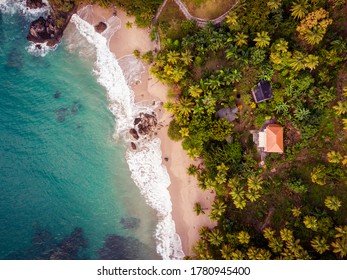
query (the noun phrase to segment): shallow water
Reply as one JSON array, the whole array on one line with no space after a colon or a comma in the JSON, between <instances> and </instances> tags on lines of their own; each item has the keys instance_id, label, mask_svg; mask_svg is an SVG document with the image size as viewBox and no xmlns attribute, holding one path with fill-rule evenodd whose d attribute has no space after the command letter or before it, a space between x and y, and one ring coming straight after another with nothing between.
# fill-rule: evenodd
<instances>
[{"instance_id":1,"label":"shallow water","mask_svg":"<svg viewBox=\"0 0 347 280\"><path fill-rule=\"evenodd\" d=\"M126 159L126 149L121 140L114 141L114 115L108 110L109 102L105 89L98 84L93 73L93 49L86 54L71 49L71 41L66 41L55 50L43 57L30 54L26 48L28 44L25 39L28 28L28 17L18 13L12 14L0 12L0 190L0 259L36 259L59 258L91 259L108 258L143 258L154 259L159 258L155 251L156 243L154 237L157 220L156 213L146 203L138 188L133 182Z\"/></svg>"}]
</instances>

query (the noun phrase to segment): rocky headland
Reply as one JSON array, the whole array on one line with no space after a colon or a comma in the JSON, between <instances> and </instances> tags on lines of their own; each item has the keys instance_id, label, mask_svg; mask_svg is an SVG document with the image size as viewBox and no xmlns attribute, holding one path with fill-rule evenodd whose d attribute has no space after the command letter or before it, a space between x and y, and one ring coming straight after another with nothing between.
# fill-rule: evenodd
<instances>
[{"instance_id":1,"label":"rocky headland","mask_svg":"<svg viewBox=\"0 0 347 280\"><path fill-rule=\"evenodd\" d=\"M53 47L59 43L63 35L63 33L69 22L72 16L78 9L78 5L72 0L68 1L58 0L49 1L51 9L50 15L46 18L40 17L32 22L31 21L29 32L27 36L27 40L38 44L43 43L47 43L48 46ZM46 5L42 0L27 0L26 4L28 8L34 9L41 8Z\"/></svg>"}]
</instances>

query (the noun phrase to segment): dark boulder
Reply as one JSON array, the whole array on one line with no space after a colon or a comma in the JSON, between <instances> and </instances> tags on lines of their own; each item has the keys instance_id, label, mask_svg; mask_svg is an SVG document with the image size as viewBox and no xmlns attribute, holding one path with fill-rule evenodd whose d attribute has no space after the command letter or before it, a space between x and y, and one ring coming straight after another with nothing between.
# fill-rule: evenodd
<instances>
[{"instance_id":1,"label":"dark boulder","mask_svg":"<svg viewBox=\"0 0 347 280\"><path fill-rule=\"evenodd\" d=\"M140 123L141 122L141 118L135 118L134 123L134 125L136 125Z\"/></svg>"},{"instance_id":2,"label":"dark boulder","mask_svg":"<svg viewBox=\"0 0 347 280\"><path fill-rule=\"evenodd\" d=\"M31 9L36 9L41 8L47 5L41 1L43 0L26 0L26 6Z\"/></svg>"},{"instance_id":3,"label":"dark boulder","mask_svg":"<svg viewBox=\"0 0 347 280\"><path fill-rule=\"evenodd\" d=\"M106 23L102 22L99 22L98 24L94 26L96 32L101 33L107 29L107 27Z\"/></svg>"},{"instance_id":4,"label":"dark boulder","mask_svg":"<svg viewBox=\"0 0 347 280\"><path fill-rule=\"evenodd\" d=\"M138 140L139 138L139 136L137 132L133 127L132 129L130 129L129 133L131 134L134 139Z\"/></svg>"},{"instance_id":5,"label":"dark boulder","mask_svg":"<svg viewBox=\"0 0 347 280\"><path fill-rule=\"evenodd\" d=\"M131 142L131 146L133 150L136 150L137 148L136 144L133 142Z\"/></svg>"}]
</instances>

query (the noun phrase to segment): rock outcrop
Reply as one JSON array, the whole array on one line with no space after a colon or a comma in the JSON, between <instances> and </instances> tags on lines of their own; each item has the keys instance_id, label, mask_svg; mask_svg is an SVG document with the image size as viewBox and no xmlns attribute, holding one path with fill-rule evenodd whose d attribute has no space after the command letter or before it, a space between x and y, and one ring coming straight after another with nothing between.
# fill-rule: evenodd
<instances>
[{"instance_id":1,"label":"rock outcrop","mask_svg":"<svg viewBox=\"0 0 347 280\"><path fill-rule=\"evenodd\" d=\"M107 24L103 22L99 22L98 24L94 26L96 32L101 33L107 29Z\"/></svg>"},{"instance_id":2,"label":"rock outcrop","mask_svg":"<svg viewBox=\"0 0 347 280\"><path fill-rule=\"evenodd\" d=\"M43 7L47 5L41 1L43 0L26 0L26 6L31 9L38 9Z\"/></svg>"},{"instance_id":3,"label":"rock outcrop","mask_svg":"<svg viewBox=\"0 0 347 280\"><path fill-rule=\"evenodd\" d=\"M140 113L139 117L135 118L134 123L134 128L130 129L129 133L135 140L139 140L140 136L144 136L148 135L151 136L153 132L155 132L158 123L157 120L155 113L150 114L146 113Z\"/></svg>"},{"instance_id":4,"label":"rock outcrop","mask_svg":"<svg viewBox=\"0 0 347 280\"><path fill-rule=\"evenodd\" d=\"M54 10L54 6L52 7L51 14L46 18L41 17L31 22L29 32L27 36L27 40L37 44L42 43L47 43L48 46L53 47L59 43L63 35L63 33L70 20L72 15L77 11L77 5L72 5L68 11L64 12L58 10ZM37 7L37 5L40 5L40 0L28 0L29 3L28 7ZM41 0L42 5L43 4Z\"/></svg>"}]
</instances>

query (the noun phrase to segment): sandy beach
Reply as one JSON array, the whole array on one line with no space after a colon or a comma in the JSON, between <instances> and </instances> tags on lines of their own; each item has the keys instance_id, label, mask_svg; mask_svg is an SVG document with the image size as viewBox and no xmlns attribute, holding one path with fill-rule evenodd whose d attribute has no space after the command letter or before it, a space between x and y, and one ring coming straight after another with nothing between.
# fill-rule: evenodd
<instances>
[{"instance_id":1,"label":"sandy beach","mask_svg":"<svg viewBox=\"0 0 347 280\"><path fill-rule=\"evenodd\" d=\"M172 117L169 113L165 112L163 108L159 108L161 112L159 122L162 126L157 135L161 139L162 161L167 168L170 177L171 183L169 190L173 207L172 215L175 222L176 230L181 239L183 250L186 256L192 254L192 247L199 239L198 230L203 226L213 227L216 225L207 217L214 198L214 194L202 191L198 188L196 179L186 174L187 167L192 163L197 165L198 162L190 159L181 147L181 143L170 140L167 135L168 125ZM117 16L121 22L121 27L110 39L109 44L109 48L115 55L119 59L126 55L132 55L134 50L137 49L142 53L155 49L155 44L149 40L149 29L141 29L136 27L134 18L127 16L124 11L117 9ZM132 86L135 96L135 102L151 102L155 101L166 102L166 98L168 87L149 74L149 65L145 65L145 70L141 77L141 82ZM111 10L106 10L96 6L93 6L92 12L87 19L89 23L95 25L101 21L105 21L113 16ZM194 202L200 202L203 208L206 209L205 214L197 216L193 209ZM132 28L126 28L126 22L132 22Z\"/></svg>"}]
</instances>

